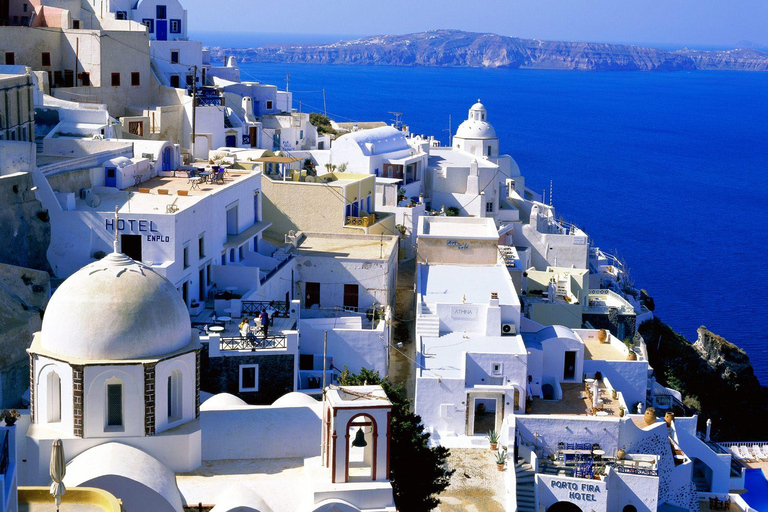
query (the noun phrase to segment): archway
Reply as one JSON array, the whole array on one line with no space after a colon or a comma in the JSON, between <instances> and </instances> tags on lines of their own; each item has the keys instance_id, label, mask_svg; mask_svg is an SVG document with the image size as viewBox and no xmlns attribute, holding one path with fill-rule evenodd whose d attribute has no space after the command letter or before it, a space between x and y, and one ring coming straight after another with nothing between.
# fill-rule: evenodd
<instances>
[{"instance_id":1,"label":"archway","mask_svg":"<svg viewBox=\"0 0 768 512\"><path fill-rule=\"evenodd\" d=\"M635 506L631 505L626 505L622 510L622 512L637 512L637 508Z\"/></svg>"},{"instance_id":2,"label":"archway","mask_svg":"<svg viewBox=\"0 0 768 512\"><path fill-rule=\"evenodd\" d=\"M547 509L547 512L583 512L581 508L574 504L569 502L565 502L561 501L554 504Z\"/></svg>"},{"instance_id":3,"label":"archway","mask_svg":"<svg viewBox=\"0 0 768 512\"><path fill-rule=\"evenodd\" d=\"M358 414L350 419L346 428L347 456L346 477L345 481L349 482L362 481L376 481L377 447L378 430L376 420L368 414Z\"/></svg>"},{"instance_id":4,"label":"archway","mask_svg":"<svg viewBox=\"0 0 768 512\"><path fill-rule=\"evenodd\" d=\"M547 383L542 385L542 396L544 400L553 400L554 398L554 389L552 385Z\"/></svg>"}]
</instances>

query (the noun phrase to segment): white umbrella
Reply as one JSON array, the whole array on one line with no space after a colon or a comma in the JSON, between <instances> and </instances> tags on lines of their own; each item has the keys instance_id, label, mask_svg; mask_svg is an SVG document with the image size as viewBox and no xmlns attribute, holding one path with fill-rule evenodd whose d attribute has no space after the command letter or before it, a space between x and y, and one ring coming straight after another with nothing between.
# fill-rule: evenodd
<instances>
[{"instance_id":1,"label":"white umbrella","mask_svg":"<svg viewBox=\"0 0 768 512\"><path fill-rule=\"evenodd\" d=\"M52 444L50 467L50 476L53 481L49 492L54 496L55 501L58 512L61 502L61 497L65 494L66 490L65 486L62 482L66 473L66 467L62 441L58 439Z\"/></svg>"}]
</instances>

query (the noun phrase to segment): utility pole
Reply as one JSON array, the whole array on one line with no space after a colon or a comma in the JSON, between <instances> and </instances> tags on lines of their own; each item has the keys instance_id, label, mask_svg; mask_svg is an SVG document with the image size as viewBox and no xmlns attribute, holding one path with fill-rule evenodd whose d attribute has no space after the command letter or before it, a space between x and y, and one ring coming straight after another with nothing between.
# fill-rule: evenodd
<instances>
[{"instance_id":1,"label":"utility pole","mask_svg":"<svg viewBox=\"0 0 768 512\"><path fill-rule=\"evenodd\" d=\"M289 86L290 74L288 73L286 73L286 92L290 91L289 90Z\"/></svg>"},{"instance_id":2,"label":"utility pole","mask_svg":"<svg viewBox=\"0 0 768 512\"><path fill-rule=\"evenodd\" d=\"M400 118L401 118L403 114L402 112L397 112L391 111L387 113L394 115L396 119L392 119L393 125L394 127L399 129L399 128L402 123Z\"/></svg>"},{"instance_id":3,"label":"utility pole","mask_svg":"<svg viewBox=\"0 0 768 512\"><path fill-rule=\"evenodd\" d=\"M324 114L326 118L327 116L327 109L326 98L326 94L325 89L322 90L323 94L323 98Z\"/></svg>"},{"instance_id":4,"label":"utility pole","mask_svg":"<svg viewBox=\"0 0 768 512\"><path fill-rule=\"evenodd\" d=\"M196 84L197 78L197 65L194 65L193 86L192 100L193 104L192 121L192 139L191 143L192 157L192 162L194 162L196 157L195 156L196 126L197 90Z\"/></svg>"}]
</instances>

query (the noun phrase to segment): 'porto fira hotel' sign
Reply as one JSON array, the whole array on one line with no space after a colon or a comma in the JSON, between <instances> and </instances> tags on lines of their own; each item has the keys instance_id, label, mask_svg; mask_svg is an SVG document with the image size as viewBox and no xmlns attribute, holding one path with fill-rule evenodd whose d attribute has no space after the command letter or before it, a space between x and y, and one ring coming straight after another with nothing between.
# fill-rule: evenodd
<instances>
[{"instance_id":1,"label":"'porto fira hotel' sign","mask_svg":"<svg viewBox=\"0 0 768 512\"><path fill-rule=\"evenodd\" d=\"M447 246L450 247L455 247L459 249L460 250L466 250L470 247L468 243L460 243L457 241L453 240L449 240L448 242L447 240Z\"/></svg>"},{"instance_id":2,"label":"'porto fira hotel' sign","mask_svg":"<svg viewBox=\"0 0 768 512\"><path fill-rule=\"evenodd\" d=\"M568 498L575 501L597 502L597 495L601 493L600 487L598 485L589 483L578 483L569 481L557 480L552 479L550 483L551 488L563 490L568 492Z\"/></svg>"},{"instance_id":3,"label":"'porto fira hotel' sign","mask_svg":"<svg viewBox=\"0 0 768 512\"><path fill-rule=\"evenodd\" d=\"M160 234L155 223L152 221L147 220L117 219L117 231L122 233L126 231L132 233L146 234L147 242L159 242L166 243L170 242L170 237ZM106 218L105 221L105 227L107 231L115 231L115 219Z\"/></svg>"}]
</instances>

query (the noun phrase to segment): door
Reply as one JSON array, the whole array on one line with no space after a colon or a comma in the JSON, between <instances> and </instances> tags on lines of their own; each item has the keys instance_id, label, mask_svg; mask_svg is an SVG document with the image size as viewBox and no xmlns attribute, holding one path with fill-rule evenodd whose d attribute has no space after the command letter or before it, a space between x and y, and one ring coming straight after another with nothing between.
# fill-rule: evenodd
<instances>
[{"instance_id":1,"label":"door","mask_svg":"<svg viewBox=\"0 0 768 512\"><path fill-rule=\"evenodd\" d=\"M345 308L349 308L357 310L359 298L358 295L359 286L355 284L344 284L344 295L343 304Z\"/></svg>"},{"instance_id":2,"label":"door","mask_svg":"<svg viewBox=\"0 0 768 512\"><path fill-rule=\"evenodd\" d=\"M237 139L236 135L227 135L226 137L226 141L225 143L226 147L232 148L237 147L237 143L236 139Z\"/></svg>"},{"instance_id":3,"label":"door","mask_svg":"<svg viewBox=\"0 0 768 512\"><path fill-rule=\"evenodd\" d=\"M312 282L307 282L305 286L306 290L305 303L304 307L309 308L315 305L320 305L320 283Z\"/></svg>"},{"instance_id":4,"label":"door","mask_svg":"<svg viewBox=\"0 0 768 512\"><path fill-rule=\"evenodd\" d=\"M254 213L254 223L258 223L259 221L259 195L258 193L254 193L253 199ZM258 251L257 250L257 239L254 239L254 252Z\"/></svg>"},{"instance_id":5,"label":"door","mask_svg":"<svg viewBox=\"0 0 768 512\"><path fill-rule=\"evenodd\" d=\"M577 352L573 351L566 351L564 359L564 367L563 380L572 380L575 378L575 374L576 360Z\"/></svg>"},{"instance_id":6,"label":"door","mask_svg":"<svg viewBox=\"0 0 768 512\"><path fill-rule=\"evenodd\" d=\"M162 171L172 171L172 153L170 147L165 147L163 150L162 160L163 158L162 167Z\"/></svg>"},{"instance_id":7,"label":"door","mask_svg":"<svg viewBox=\"0 0 768 512\"><path fill-rule=\"evenodd\" d=\"M122 253L136 261L142 261L142 235L130 235L126 234L121 236L121 247Z\"/></svg>"},{"instance_id":8,"label":"door","mask_svg":"<svg viewBox=\"0 0 768 512\"><path fill-rule=\"evenodd\" d=\"M105 167L105 187L117 187L116 178L116 168L112 167Z\"/></svg>"},{"instance_id":9,"label":"door","mask_svg":"<svg viewBox=\"0 0 768 512\"><path fill-rule=\"evenodd\" d=\"M250 147L254 148L257 147L257 127L255 126L250 126L249 129L249 137Z\"/></svg>"},{"instance_id":10,"label":"door","mask_svg":"<svg viewBox=\"0 0 768 512\"><path fill-rule=\"evenodd\" d=\"M199 280L198 301L204 303L206 299L206 289L205 268L201 268L199 271Z\"/></svg>"},{"instance_id":11,"label":"door","mask_svg":"<svg viewBox=\"0 0 768 512\"><path fill-rule=\"evenodd\" d=\"M159 41L167 41L167 20L162 20L158 19L156 22L156 39Z\"/></svg>"}]
</instances>

